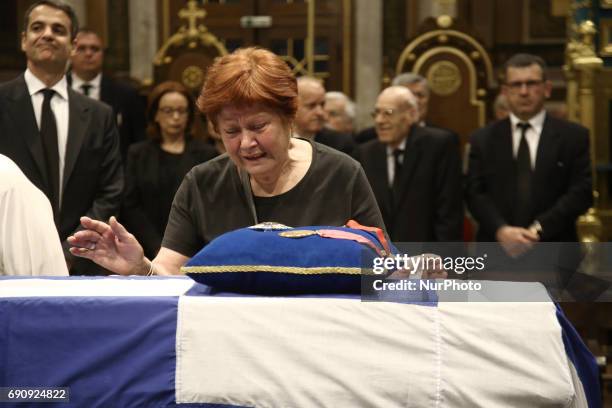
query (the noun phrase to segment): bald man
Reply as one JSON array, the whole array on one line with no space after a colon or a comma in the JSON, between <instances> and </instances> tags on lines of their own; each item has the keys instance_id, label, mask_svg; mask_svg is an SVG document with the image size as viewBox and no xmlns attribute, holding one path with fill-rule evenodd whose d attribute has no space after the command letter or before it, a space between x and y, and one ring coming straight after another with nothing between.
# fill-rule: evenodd
<instances>
[{"instance_id":1,"label":"bald man","mask_svg":"<svg viewBox=\"0 0 612 408\"><path fill-rule=\"evenodd\" d=\"M324 127L327 120L327 115L325 111L325 89L320 80L312 77L304 76L297 79L298 91L298 107L294 123L295 127L294 136L305 138L329 146L345 153L350 154L355 146L351 135L340 133Z\"/></svg>"},{"instance_id":2,"label":"bald man","mask_svg":"<svg viewBox=\"0 0 612 408\"><path fill-rule=\"evenodd\" d=\"M428 108L430 97L430 89L426 78L418 74L410 72L406 72L398 75L394 78L391 84L393 86L403 86L410 90L417 100L417 107L418 114L417 123L419 126L423 126L446 130L453 133L452 130L441 128L427 121ZM355 137L356 143L363 143L376 138L376 134L375 127L369 127L360 131Z\"/></svg>"},{"instance_id":3,"label":"bald man","mask_svg":"<svg viewBox=\"0 0 612 408\"><path fill-rule=\"evenodd\" d=\"M463 224L462 176L458 140L452 133L441 129L418 126L418 101L409 89L402 86L392 86L382 91L377 100L373 113L377 138L355 148L354 156L362 165L373 189L391 239L396 242L448 242L461 240Z\"/></svg>"}]
</instances>

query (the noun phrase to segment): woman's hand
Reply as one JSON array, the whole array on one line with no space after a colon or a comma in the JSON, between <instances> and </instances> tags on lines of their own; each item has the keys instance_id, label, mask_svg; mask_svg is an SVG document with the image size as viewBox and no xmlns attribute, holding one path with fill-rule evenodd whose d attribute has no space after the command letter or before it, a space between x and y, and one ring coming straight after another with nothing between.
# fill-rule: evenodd
<instances>
[{"instance_id":1,"label":"woman's hand","mask_svg":"<svg viewBox=\"0 0 612 408\"><path fill-rule=\"evenodd\" d=\"M426 253L418 256L420 260L419 268L414 271L410 269L401 269L397 270L390 275L389 278L394 279L408 279L412 278L421 279L446 279L449 275L442 265L442 259L439 255Z\"/></svg>"},{"instance_id":2,"label":"woman's hand","mask_svg":"<svg viewBox=\"0 0 612 408\"><path fill-rule=\"evenodd\" d=\"M127 231L115 218L111 217L108 224L85 217L81 217L81 224L85 229L77 232L72 236L68 237L68 243L73 246L69 249L73 255L89 259L101 266L116 273L124 275L135 274L145 275L149 265L144 256L143 249L134 236Z\"/></svg>"}]
</instances>

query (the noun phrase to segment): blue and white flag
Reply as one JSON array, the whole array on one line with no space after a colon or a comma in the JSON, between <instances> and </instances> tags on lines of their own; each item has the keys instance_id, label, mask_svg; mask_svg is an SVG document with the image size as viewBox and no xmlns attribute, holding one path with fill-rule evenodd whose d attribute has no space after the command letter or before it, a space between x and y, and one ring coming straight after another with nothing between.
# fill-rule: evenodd
<instances>
[{"instance_id":1,"label":"blue and white flag","mask_svg":"<svg viewBox=\"0 0 612 408\"><path fill-rule=\"evenodd\" d=\"M382 302L363 302L355 298L310 297L206 296L187 278L96 278L80 279L0 278L0 387L69 387L69 403L44 403L43 407L454 407L493 406L536 407L544 406L599 407L599 393L595 360L553 302L442 302L423 305ZM0 406L36 406L21 403Z\"/></svg>"}]
</instances>

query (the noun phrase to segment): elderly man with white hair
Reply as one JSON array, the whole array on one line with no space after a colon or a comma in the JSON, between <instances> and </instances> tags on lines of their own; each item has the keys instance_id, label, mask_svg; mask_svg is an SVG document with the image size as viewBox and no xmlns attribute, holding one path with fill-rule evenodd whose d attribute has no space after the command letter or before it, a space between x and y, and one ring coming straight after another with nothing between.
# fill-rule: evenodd
<instances>
[{"instance_id":1,"label":"elderly man with white hair","mask_svg":"<svg viewBox=\"0 0 612 408\"><path fill-rule=\"evenodd\" d=\"M354 131L355 109L355 103L344 93L336 91L330 91L325 94L325 102L324 109L327 115L326 127L341 133L352 134Z\"/></svg>"},{"instance_id":2,"label":"elderly man with white hair","mask_svg":"<svg viewBox=\"0 0 612 408\"><path fill-rule=\"evenodd\" d=\"M458 139L450 132L441 129L418 126L418 101L409 89L402 86L392 86L381 91L372 114L375 124L377 139L358 146L354 153L355 158L361 162L372 187L392 241L433 242L461 241L463 222L462 175Z\"/></svg>"},{"instance_id":3,"label":"elderly man with white hair","mask_svg":"<svg viewBox=\"0 0 612 408\"><path fill-rule=\"evenodd\" d=\"M403 86L410 90L417 100L417 117L416 124L420 126L426 126L441 129L440 127L427 121L428 109L430 97L430 91L427 79L420 75L412 72L406 72L395 76L391 83L392 86ZM360 131L355 137L356 142L363 143L376 138L375 127L369 127ZM458 137L456 133L454 137ZM444 129L451 132L449 129Z\"/></svg>"}]
</instances>

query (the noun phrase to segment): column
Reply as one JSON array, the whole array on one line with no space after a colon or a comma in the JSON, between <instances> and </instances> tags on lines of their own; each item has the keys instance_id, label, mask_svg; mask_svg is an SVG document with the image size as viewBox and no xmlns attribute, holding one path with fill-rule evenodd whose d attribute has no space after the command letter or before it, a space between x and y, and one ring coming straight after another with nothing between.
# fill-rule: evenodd
<instances>
[{"instance_id":1,"label":"column","mask_svg":"<svg viewBox=\"0 0 612 408\"><path fill-rule=\"evenodd\" d=\"M354 42L355 46L354 71L355 100L357 108L356 128L360 129L372 125L372 120L369 113L373 108L381 87L382 75L382 50L383 46L382 37L383 8L382 0L355 0L355 37Z\"/></svg>"},{"instance_id":2,"label":"column","mask_svg":"<svg viewBox=\"0 0 612 408\"><path fill-rule=\"evenodd\" d=\"M152 81L153 73L153 60L159 46L157 39L157 26L158 22L157 13L157 9L151 1L147 0L132 0L129 2L130 28L130 75L134 78L146 83Z\"/></svg>"}]
</instances>

